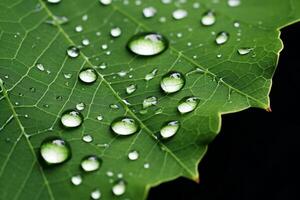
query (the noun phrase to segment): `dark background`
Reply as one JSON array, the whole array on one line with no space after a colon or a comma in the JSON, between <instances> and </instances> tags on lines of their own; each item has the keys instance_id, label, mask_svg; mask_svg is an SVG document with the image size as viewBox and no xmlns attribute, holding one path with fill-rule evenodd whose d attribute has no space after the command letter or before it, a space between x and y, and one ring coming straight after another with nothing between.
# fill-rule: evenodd
<instances>
[{"instance_id":1,"label":"dark background","mask_svg":"<svg viewBox=\"0 0 300 200\"><path fill-rule=\"evenodd\" d=\"M269 200L300 200L300 156L300 129L299 110L298 103L300 99L300 83L297 81L300 80L300 23L298 23L283 29L281 37L284 43L285 47L281 54L278 68L275 75L271 95L271 104L273 112L269 113L263 110L253 108L242 112L222 116L223 120L221 133L217 137L209 146L208 152L200 164L199 168L201 183L197 184L187 179L181 178L171 182L165 183L155 188L151 189L148 200L231 200L256 200L260 199Z\"/></svg>"}]
</instances>

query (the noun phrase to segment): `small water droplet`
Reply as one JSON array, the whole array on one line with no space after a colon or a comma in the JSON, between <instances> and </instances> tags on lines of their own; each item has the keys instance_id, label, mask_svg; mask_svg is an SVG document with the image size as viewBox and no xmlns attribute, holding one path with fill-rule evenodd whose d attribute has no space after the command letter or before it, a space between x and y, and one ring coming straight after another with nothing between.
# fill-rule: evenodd
<instances>
[{"instance_id":1,"label":"small water droplet","mask_svg":"<svg viewBox=\"0 0 300 200\"><path fill-rule=\"evenodd\" d=\"M171 0L162 0L160 1L164 4L169 4L173 1Z\"/></svg>"},{"instance_id":2,"label":"small water droplet","mask_svg":"<svg viewBox=\"0 0 300 200\"><path fill-rule=\"evenodd\" d=\"M222 54L217 54L217 58L221 58L222 56Z\"/></svg>"},{"instance_id":3,"label":"small water droplet","mask_svg":"<svg viewBox=\"0 0 300 200\"><path fill-rule=\"evenodd\" d=\"M108 45L107 44L103 44L102 43L101 48L104 50L108 49Z\"/></svg>"},{"instance_id":4,"label":"small water droplet","mask_svg":"<svg viewBox=\"0 0 300 200\"><path fill-rule=\"evenodd\" d=\"M87 21L88 19L88 15L86 14L82 16L82 21Z\"/></svg>"},{"instance_id":5,"label":"small water droplet","mask_svg":"<svg viewBox=\"0 0 300 200\"><path fill-rule=\"evenodd\" d=\"M114 176L114 173L111 171L107 171L106 174L109 178L110 177Z\"/></svg>"},{"instance_id":6,"label":"small water droplet","mask_svg":"<svg viewBox=\"0 0 300 200\"><path fill-rule=\"evenodd\" d=\"M152 72L149 73L145 75L145 80L148 81L152 80L156 75L158 71L158 69L153 69Z\"/></svg>"},{"instance_id":7,"label":"small water droplet","mask_svg":"<svg viewBox=\"0 0 300 200\"><path fill-rule=\"evenodd\" d=\"M201 21L202 25L206 26L210 26L214 24L216 22L216 18L214 12L210 11L209 11L205 13L204 14L202 17Z\"/></svg>"},{"instance_id":8,"label":"small water droplet","mask_svg":"<svg viewBox=\"0 0 300 200\"><path fill-rule=\"evenodd\" d=\"M139 154L138 151L134 150L130 152L129 151L128 156L129 160L137 160L139 158Z\"/></svg>"},{"instance_id":9,"label":"small water droplet","mask_svg":"<svg viewBox=\"0 0 300 200\"><path fill-rule=\"evenodd\" d=\"M30 92L34 92L32 93L36 92L36 88L32 87L29 88Z\"/></svg>"},{"instance_id":10,"label":"small water droplet","mask_svg":"<svg viewBox=\"0 0 300 200\"><path fill-rule=\"evenodd\" d=\"M120 36L122 33L122 32L121 28L117 27L113 28L112 28L110 32L111 36L115 38Z\"/></svg>"},{"instance_id":11,"label":"small water droplet","mask_svg":"<svg viewBox=\"0 0 300 200\"><path fill-rule=\"evenodd\" d=\"M78 32L82 32L83 31L83 27L81 25L77 25L75 28L75 31Z\"/></svg>"},{"instance_id":12,"label":"small water droplet","mask_svg":"<svg viewBox=\"0 0 300 200\"><path fill-rule=\"evenodd\" d=\"M62 96L58 96L57 95L56 100L61 101L63 100L63 97Z\"/></svg>"},{"instance_id":13,"label":"small water droplet","mask_svg":"<svg viewBox=\"0 0 300 200\"><path fill-rule=\"evenodd\" d=\"M111 104L108 106L112 109L119 109L119 105L115 104Z\"/></svg>"},{"instance_id":14,"label":"small water droplet","mask_svg":"<svg viewBox=\"0 0 300 200\"><path fill-rule=\"evenodd\" d=\"M196 97L186 97L181 100L180 101L178 107L177 107L179 112L182 114L188 113L194 111L199 103L200 101L200 99Z\"/></svg>"},{"instance_id":15,"label":"small water droplet","mask_svg":"<svg viewBox=\"0 0 300 200\"><path fill-rule=\"evenodd\" d=\"M236 7L240 5L241 4L240 0L229 0L227 1L228 5L228 6L232 7Z\"/></svg>"},{"instance_id":16,"label":"small water droplet","mask_svg":"<svg viewBox=\"0 0 300 200\"><path fill-rule=\"evenodd\" d=\"M157 10L153 7L147 7L143 9L143 14L145 18L150 18L155 16L157 12Z\"/></svg>"},{"instance_id":17,"label":"small water droplet","mask_svg":"<svg viewBox=\"0 0 300 200\"><path fill-rule=\"evenodd\" d=\"M58 25L61 25L66 24L69 20L67 17L63 16L53 16L53 19L48 20L45 22L51 25L56 25L54 26Z\"/></svg>"},{"instance_id":18,"label":"small water droplet","mask_svg":"<svg viewBox=\"0 0 300 200\"><path fill-rule=\"evenodd\" d=\"M84 136L83 134L82 140L87 143L91 143L93 141L93 137L91 135L87 134L85 134Z\"/></svg>"},{"instance_id":19,"label":"small water droplet","mask_svg":"<svg viewBox=\"0 0 300 200\"><path fill-rule=\"evenodd\" d=\"M180 126L179 122L177 121L171 121L167 123L161 128L160 132L160 136L161 135L163 139L167 139L175 135L177 132Z\"/></svg>"},{"instance_id":20,"label":"small water droplet","mask_svg":"<svg viewBox=\"0 0 300 200\"><path fill-rule=\"evenodd\" d=\"M149 169L150 168L150 164L149 163L145 163L144 166L145 169Z\"/></svg>"},{"instance_id":21,"label":"small water droplet","mask_svg":"<svg viewBox=\"0 0 300 200\"><path fill-rule=\"evenodd\" d=\"M99 2L103 5L110 5L112 2L112 0L99 0Z\"/></svg>"},{"instance_id":22,"label":"small water droplet","mask_svg":"<svg viewBox=\"0 0 300 200\"><path fill-rule=\"evenodd\" d=\"M85 106L86 105L82 102L77 104L76 103L76 108L79 112L80 111L84 110Z\"/></svg>"},{"instance_id":23,"label":"small water droplet","mask_svg":"<svg viewBox=\"0 0 300 200\"><path fill-rule=\"evenodd\" d=\"M43 65L44 64L38 63L36 65L37 69L41 71L45 71L45 69Z\"/></svg>"},{"instance_id":24,"label":"small water droplet","mask_svg":"<svg viewBox=\"0 0 300 200\"><path fill-rule=\"evenodd\" d=\"M71 183L76 186L80 185L82 182L82 177L79 175L74 175L76 176L72 176L71 179Z\"/></svg>"},{"instance_id":25,"label":"small water droplet","mask_svg":"<svg viewBox=\"0 0 300 200\"><path fill-rule=\"evenodd\" d=\"M157 105L158 101L156 97L152 96L153 97L149 97L143 100L143 107L144 109L149 107L152 106Z\"/></svg>"},{"instance_id":26,"label":"small water droplet","mask_svg":"<svg viewBox=\"0 0 300 200\"><path fill-rule=\"evenodd\" d=\"M62 114L61 121L62 125L67 128L73 128L77 127L81 125L83 121L83 116L78 111L72 110L68 110L66 111Z\"/></svg>"},{"instance_id":27,"label":"small water droplet","mask_svg":"<svg viewBox=\"0 0 300 200\"><path fill-rule=\"evenodd\" d=\"M82 41L82 45L87 46L91 43L90 42L89 39L83 39Z\"/></svg>"},{"instance_id":28,"label":"small water droplet","mask_svg":"<svg viewBox=\"0 0 300 200\"><path fill-rule=\"evenodd\" d=\"M57 4L61 2L61 0L47 0L47 2L53 4Z\"/></svg>"},{"instance_id":29,"label":"small water droplet","mask_svg":"<svg viewBox=\"0 0 300 200\"><path fill-rule=\"evenodd\" d=\"M117 181L113 186L112 189L113 194L117 196L120 196L124 194L126 190L126 183L122 180Z\"/></svg>"},{"instance_id":30,"label":"small water droplet","mask_svg":"<svg viewBox=\"0 0 300 200\"><path fill-rule=\"evenodd\" d=\"M173 93L177 92L182 89L185 83L185 79L183 75L179 72L173 72L175 71L171 72L170 72L162 77L160 84L160 85L162 89L165 93Z\"/></svg>"},{"instance_id":31,"label":"small water droplet","mask_svg":"<svg viewBox=\"0 0 300 200\"><path fill-rule=\"evenodd\" d=\"M80 72L78 78L79 76L80 81L82 81L84 83L90 84L95 82L97 80L98 76L95 70L91 68L85 68L87 69L82 69Z\"/></svg>"},{"instance_id":32,"label":"small water droplet","mask_svg":"<svg viewBox=\"0 0 300 200\"><path fill-rule=\"evenodd\" d=\"M184 18L187 17L188 13L186 10L182 9L178 9L174 11L173 11L172 15L175 20L179 20Z\"/></svg>"},{"instance_id":33,"label":"small water droplet","mask_svg":"<svg viewBox=\"0 0 300 200\"><path fill-rule=\"evenodd\" d=\"M95 118L99 121L102 121L103 120L103 116L101 115L99 115Z\"/></svg>"},{"instance_id":34,"label":"small water droplet","mask_svg":"<svg viewBox=\"0 0 300 200\"><path fill-rule=\"evenodd\" d=\"M78 48L74 46L69 46L71 47L68 47L67 51L67 55L72 58L75 58L79 56L80 52L79 48Z\"/></svg>"},{"instance_id":35,"label":"small water droplet","mask_svg":"<svg viewBox=\"0 0 300 200\"><path fill-rule=\"evenodd\" d=\"M162 53L168 47L168 43L167 39L163 36L157 33L148 33L144 32L133 36L129 41L127 45L131 52L141 56L153 56Z\"/></svg>"},{"instance_id":36,"label":"small water droplet","mask_svg":"<svg viewBox=\"0 0 300 200\"><path fill-rule=\"evenodd\" d=\"M196 9L200 8L200 3L198 2L194 2L193 4L193 8Z\"/></svg>"},{"instance_id":37,"label":"small water droplet","mask_svg":"<svg viewBox=\"0 0 300 200\"><path fill-rule=\"evenodd\" d=\"M81 163L81 167L85 172L89 172L98 170L100 167L102 163L102 159L99 158L99 157L92 155L91 156L87 156L82 159Z\"/></svg>"},{"instance_id":38,"label":"small water droplet","mask_svg":"<svg viewBox=\"0 0 300 200\"><path fill-rule=\"evenodd\" d=\"M226 32L221 32L217 34L215 42L220 45L223 44L225 44L227 42L229 38L229 34Z\"/></svg>"},{"instance_id":39,"label":"small water droplet","mask_svg":"<svg viewBox=\"0 0 300 200\"><path fill-rule=\"evenodd\" d=\"M115 133L119 135L130 135L135 133L139 130L139 126L137 122L133 119L129 117L123 117L115 120L111 123L111 128L113 131Z\"/></svg>"},{"instance_id":40,"label":"small water droplet","mask_svg":"<svg viewBox=\"0 0 300 200\"><path fill-rule=\"evenodd\" d=\"M64 73L64 78L69 79L73 76L72 75L71 73Z\"/></svg>"},{"instance_id":41,"label":"small water droplet","mask_svg":"<svg viewBox=\"0 0 300 200\"><path fill-rule=\"evenodd\" d=\"M41 156L46 163L50 165L55 164L59 164L64 162L70 158L71 156L71 151L70 147L68 143L62 139L57 137L52 137L45 139L42 143L40 148L40 152Z\"/></svg>"},{"instance_id":42,"label":"small water droplet","mask_svg":"<svg viewBox=\"0 0 300 200\"><path fill-rule=\"evenodd\" d=\"M238 51L239 54L242 55L246 55L250 53L252 50L253 52L253 48L239 48Z\"/></svg>"},{"instance_id":43,"label":"small water droplet","mask_svg":"<svg viewBox=\"0 0 300 200\"><path fill-rule=\"evenodd\" d=\"M99 189L96 189L90 193L92 194L90 195L93 200L97 200L101 198L101 193Z\"/></svg>"},{"instance_id":44,"label":"small water droplet","mask_svg":"<svg viewBox=\"0 0 300 200\"><path fill-rule=\"evenodd\" d=\"M240 27L240 23L236 21L236 23L235 21L233 25L235 26L233 27L239 28Z\"/></svg>"},{"instance_id":45,"label":"small water droplet","mask_svg":"<svg viewBox=\"0 0 300 200\"><path fill-rule=\"evenodd\" d=\"M131 94L135 92L137 88L138 87L134 84L132 84L126 87L126 92L127 94Z\"/></svg>"}]
</instances>

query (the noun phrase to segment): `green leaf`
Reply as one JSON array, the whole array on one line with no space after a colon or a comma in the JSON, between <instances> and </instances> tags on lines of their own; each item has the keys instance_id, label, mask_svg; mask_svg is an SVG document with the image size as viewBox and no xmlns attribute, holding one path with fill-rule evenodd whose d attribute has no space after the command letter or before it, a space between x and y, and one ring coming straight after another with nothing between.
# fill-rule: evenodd
<instances>
[{"instance_id":1,"label":"green leaf","mask_svg":"<svg viewBox=\"0 0 300 200\"><path fill-rule=\"evenodd\" d=\"M136 1L130 0L114 1L109 5L102 5L98 0L63 0L57 4L51 4L41 0L0 0L0 7L0 146L0 199L89 199L92 191L99 189L103 199L145 199L149 188L160 183L182 176L199 181L197 165L205 153L208 143L220 132L221 114L236 112L252 107L269 109L270 105L268 96L282 43L279 38L279 29L300 19L300 1L296 0L283 1L279 0L241 0L241 5L234 7L228 6L227 1L200 0L200 9L196 1L174 1L169 4L164 4L160 1ZM169 48L161 54L150 57L137 56L129 52L126 46L131 37L140 32L159 32L169 40ZM44 166L40 156L40 144L50 136L59 136L70 143L72 157L64 163L53 166ZM160 88L161 77L171 71L178 71L185 75L186 83L181 91L171 94L165 94ZM117 136L110 128L112 121L123 116L127 116L135 120L140 126L140 132L127 136ZM79 128L67 129L63 128L60 119L63 112L76 107L80 103L84 103L85 107L81 112L84 118L83 124ZM98 155L103 161L100 169L93 172L84 172L80 167L81 160L88 155ZM180 101L187 96L195 96L201 100L194 111L184 114L179 114L177 107ZM175 136L166 140L156 137L164 123L177 120L180 126ZM77 79L80 70L87 67L95 68L99 77L94 84L84 84ZM83 39L88 39L90 44L81 48L80 57L70 58L65 52L71 45L81 45ZM216 15L216 23L211 26L202 26L200 22L202 15L211 9ZM112 187L120 177L125 181L126 191L120 198L112 194ZM172 12L177 8L185 9L189 14L184 19L176 20L172 18ZM225 30L229 35L229 40L220 46L215 43L216 35ZM157 10L156 16L146 19L142 14L142 9L151 6ZM82 183L77 186L71 184L71 176L81 175ZM134 161L128 159L128 153L133 150L139 151L139 158ZM118 26L122 32L119 37L113 38L110 34L110 30ZM143 101L148 97L156 97L158 102L154 105L148 102L143 109ZM126 87L133 84L138 87L132 94L126 94ZM82 137L88 133L94 138L91 143L83 142ZM146 81L145 76L154 71L158 70L153 79ZM238 49L248 48L250 52L243 55L238 54ZM76 32L75 27L79 25L83 28L82 32ZM234 26L235 21L239 23L239 27ZM98 121L99 115L104 118Z\"/></svg>"}]
</instances>

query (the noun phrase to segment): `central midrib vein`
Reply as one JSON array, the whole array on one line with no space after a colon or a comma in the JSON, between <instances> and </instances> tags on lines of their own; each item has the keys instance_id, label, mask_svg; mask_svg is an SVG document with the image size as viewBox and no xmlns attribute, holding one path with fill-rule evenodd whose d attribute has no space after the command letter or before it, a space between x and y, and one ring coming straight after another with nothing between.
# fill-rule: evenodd
<instances>
[{"instance_id":1,"label":"central midrib vein","mask_svg":"<svg viewBox=\"0 0 300 200\"><path fill-rule=\"evenodd\" d=\"M123 100L109 83L104 77L103 75L96 70L95 70L103 81L109 88L112 92L115 97L117 98L119 102L125 109L131 115L138 121L143 129L157 142L165 149L165 151L169 153L178 163L182 168L186 170L186 171L191 177L195 178L195 174L175 155L172 151L159 140L157 138L153 133L129 108L123 101ZM57 27L62 34L70 43L70 45L74 45L75 44L74 42L65 31L61 26L60 24L57 24ZM44 8L48 15L54 20L55 20L55 16L54 15L48 8L42 0L38 0ZM89 67L95 68L93 64L92 64L84 53L81 53L81 56L87 61L85 62L91 66Z\"/></svg>"}]
</instances>

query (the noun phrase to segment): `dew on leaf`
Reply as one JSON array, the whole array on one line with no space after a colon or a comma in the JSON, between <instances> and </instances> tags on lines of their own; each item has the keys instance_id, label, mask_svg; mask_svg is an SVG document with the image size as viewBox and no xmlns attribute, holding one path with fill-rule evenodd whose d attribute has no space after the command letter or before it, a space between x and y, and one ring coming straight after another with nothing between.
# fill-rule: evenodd
<instances>
[{"instance_id":1,"label":"dew on leaf","mask_svg":"<svg viewBox=\"0 0 300 200\"><path fill-rule=\"evenodd\" d=\"M126 87L126 92L127 94L131 94L135 92L137 88L138 87L134 84L132 84Z\"/></svg>"},{"instance_id":2,"label":"dew on leaf","mask_svg":"<svg viewBox=\"0 0 300 200\"><path fill-rule=\"evenodd\" d=\"M83 39L82 41L82 45L87 46L91 43L90 42L89 39Z\"/></svg>"},{"instance_id":3,"label":"dew on leaf","mask_svg":"<svg viewBox=\"0 0 300 200\"><path fill-rule=\"evenodd\" d=\"M115 104L111 104L108 106L112 109L119 109L119 105Z\"/></svg>"},{"instance_id":4,"label":"dew on leaf","mask_svg":"<svg viewBox=\"0 0 300 200\"><path fill-rule=\"evenodd\" d=\"M86 14L82 16L82 21L87 21L88 19L88 15Z\"/></svg>"},{"instance_id":5,"label":"dew on leaf","mask_svg":"<svg viewBox=\"0 0 300 200\"><path fill-rule=\"evenodd\" d=\"M131 150L128 154L128 155L129 160L133 160L131 161L136 160L139 158L139 154L138 151L134 150L132 152Z\"/></svg>"},{"instance_id":6,"label":"dew on leaf","mask_svg":"<svg viewBox=\"0 0 300 200\"><path fill-rule=\"evenodd\" d=\"M149 169L150 168L150 164L149 163L145 163L143 167L146 169Z\"/></svg>"},{"instance_id":7,"label":"dew on leaf","mask_svg":"<svg viewBox=\"0 0 300 200\"><path fill-rule=\"evenodd\" d=\"M78 111L72 110L68 110L66 111L62 114L61 121L62 125L67 128L73 128L77 127L81 125L83 121L83 116Z\"/></svg>"},{"instance_id":8,"label":"dew on leaf","mask_svg":"<svg viewBox=\"0 0 300 200\"><path fill-rule=\"evenodd\" d=\"M47 2L53 4L57 4L61 2L63 0L47 0Z\"/></svg>"},{"instance_id":9,"label":"dew on leaf","mask_svg":"<svg viewBox=\"0 0 300 200\"><path fill-rule=\"evenodd\" d=\"M40 147L40 154L43 159L47 164L51 165L63 163L71 157L71 151L70 147L68 143L62 139L58 137L51 137L46 139L42 142L42 143Z\"/></svg>"},{"instance_id":10,"label":"dew on leaf","mask_svg":"<svg viewBox=\"0 0 300 200\"><path fill-rule=\"evenodd\" d=\"M72 75L71 73L64 73L64 78L69 79L73 76Z\"/></svg>"},{"instance_id":11,"label":"dew on leaf","mask_svg":"<svg viewBox=\"0 0 300 200\"><path fill-rule=\"evenodd\" d=\"M233 25L234 25L235 28L239 28L240 27L240 23L236 21L235 21Z\"/></svg>"},{"instance_id":12,"label":"dew on leaf","mask_svg":"<svg viewBox=\"0 0 300 200\"><path fill-rule=\"evenodd\" d=\"M29 91L33 93L36 92L36 88L32 87L31 88L30 86Z\"/></svg>"},{"instance_id":13,"label":"dew on leaf","mask_svg":"<svg viewBox=\"0 0 300 200\"><path fill-rule=\"evenodd\" d=\"M103 116L101 115L99 115L95 118L99 121L102 121L103 120Z\"/></svg>"},{"instance_id":14,"label":"dew on leaf","mask_svg":"<svg viewBox=\"0 0 300 200\"><path fill-rule=\"evenodd\" d=\"M79 74L78 76L80 81L82 81L84 83L89 84L93 83L97 80L98 76L95 70L91 68L85 68L87 69L82 69Z\"/></svg>"},{"instance_id":15,"label":"dew on leaf","mask_svg":"<svg viewBox=\"0 0 300 200\"><path fill-rule=\"evenodd\" d=\"M113 28L110 30L110 35L115 38L121 36L122 32L121 28L117 27Z\"/></svg>"},{"instance_id":16,"label":"dew on leaf","mask_svg":"<svg viewBox=\"0 0 300 200\"><path fill-rule=\"evenodd\" d=\"M97 200L101 198L101 193L99 189L94 189L96 190L92 191L90 195L93 200Z\"/></svg>"},{"instance_id":17,"label":"dew on leaf","mask_svg":"<svg viewBox=\"0 0 300 200\"><path fill-rule=\"evenodd\" d=\"M43 65L44 64L38 63L37 62L36 67L37 69L41 71L45 71L45 69Z\"/></svg>"},{"instance_id":18,"label":"dew on leaf","mask_svg":"<svg viewBox=\"0 0 300 200\"><path fill-rule=\"evenodd\" d=\"M82 32L83 31L83 27L81 25L77 25L75 28L75 31L78 32Z\"/></svg>"},{"instance_id":19,"label":"dew on leaf","mask_svg":"<svg viewBox=\"0 0 300 200\"><path fill-rule=\"evenodd\" d=\"M215 42L217 42L215 43L221 45L226 43L227 42L229 38L229 34L226 32L221 32L217 34Z\"/></svg>"},{"instance_id":20,"label":"dew on leaf","mask_svg":"<svg viewBox=\"0 0 300 200\"><path fill-rule=\"evenodd\" d=\"M103 5L110 5L112 2L112 0L99 0L99 2Z\"/></svg>"},{"instance_id":21,"label":"dew on leaf","mask_svg":"<svg viewBox=\"0 0 300 200\"><path fill-rule=\"evenodd\" d=\"M79 56L80 52L79 48L78 48L74 46L69 46L71 47L68 47L67 51L67 55L71 58L75 58Z\"/></svg>"},{"instance_id":22,"label":"dew on leaf","mask_svg":"<svg viewBox=\"0 0 300 200\"><path fill-rule=\"evenodd\" d=\"M143 9L143 14L145 18L150 18L155 16L157 12L157 10L153 7L147 7Z\"/></svg>"},{"instance_id":23,"label":"dew on leaf","mask_svg":"<svg viewBox=\"0 0 300 200\"><path fill-rule=\"evenodd\" d=\"M169 121L171 122L167 122L160 130L160 135L161 135L163 139L167 139L175 135L177 132L180 126L179 122L177 121Z\"/></svg>"},{"instance_id":24,"label":"dew on leaf","mask_svg":"<svg viewBox=\"0 0 300 200\"><path fill-rule=\"evenodd\" d=\"M71 183L76 186L80 185L82 182L82 177L79 175L74 175L76 176L72 176L71 179Z\"/></svg>"},{"instance_id":25,"label":"dew on leaf","mask_svg":"<svg viewBox=\"0 0 300 200\"><path fill-rule=\"evenodd\" d=\"M188 13L186 10L182 9L178 9L174 11L173 10L172 16L175 20L179 20L184 18L187 17Z\"/></svg>"},{"instance_id":26,"label":"dew on leaf","mask_svg":"<svg viewBox=\"0 0 300 200\"><path fill-rule=\"evenodd\" d=\"M119 180L113 185L112 190L112 191L115 196L119 196L123 195L126 191L126 184L123 180Z\"/></svg>"},{"instance_id":27,"label":"dew on leaf","mask_svg":"<svg viewBox=\"0 0 300 200\"><path fill-rule=\"evenodd\" d=\"M180 113L183 114L191 112L195 110L200 101L200 99L196 97L186 97L181 100L180 100L179 104L177 108Z\"/></svg>"},{"instance_id":28,"label":"dew on leaf","mask_svg":"<svg viewBox=\"0 0 300 200\"><path fill-rule=\"evenodd\" d=\"M145 80L148 81L152 80L156 75L158 71L158 69L153 69L151 72L145 75Z\"/></svg>"},{"instance_id":29,"label":"dew on leaf","mask_svg":"<svg viewBox=\"0 0 300 200\"><path fill-rule=\"evenodd\" d=\"M152 97L149 97L143 100L143 107L144 109L149 107L152 106L157 105L158 101L156 97L154 96L150 96Z\"/></svg>"},{"instance_id":30,"label":"dew on leaf","mask_svg":"<svg viewBox=\"0 0 300 200\"><path fill-rule=\"evenodd\" d=\"M134 53L135 54L142 56L153 56L162 53L168 47L168 43L167 39L163 36L157 33L154 33L144 32L133 36L129 41L127 45L130 51Z\"/></svg>"},{"instance_id":31,"label":"dew on leaf","mask_svg":"<svg viewBox=\"0 0 300 200\"><path fill-rule=\"evenodd\" d=\"M232 7L236 7L240 5L241 4L240 0L228 0L227 2L228 6Z\"/></svg>"},{"instance_id":32,"label":"dew on leaf","mask_svg":"<svg viewBox=\"0 0 300 200\"><path fill-rule=\"evenodd\" d=\"M136 133L139 129L139 124L133 119L129 117L124 117L114 120L111 124L111 128L115 134L116 133L118 135L125 135L123 136L130 135Z\"/></svg>"},{"instance_id":33,"label":"dew on leaf","mask_svg":"<svg viewBox=\"0 0 300 200\"><path fill-rule=\"evenodd\" d=\"M108 45L107 44L103 44L102 43L101 48L104 50L108 49Z\"/></svg>"},{"instance_id":34,"label":"dew on leaf","mask_svg":"<svg viewBox=\"0 0 300 200\"><path fill-rule=\"evenodd\" d=\"M202 16L201 21L202 25L206 26L210 26L214 24L216 22L216 18L214 12L210 11L207 12L203 14L205 15Z\"/></svg>"},{"instance_id":35,"label":"dew on leaf","mask_svg":"<svg viewBox=\"0 0 300 200\"><path fill-rule=\"evenodd\" d=\"M48 20L45 22L51 25L56 25L54 26L58 25L62 25L68 23L69 19L67 17L63 16L53 16L53 19Z\"/></svg>"},{"instance_id":36,"label":"dew on leaf","mask_svg":"<svg viewBox=\"0 0 300 200\"><path fill-rule=\"evenodd\" d=\"M85 106L86 105L82 102L81 102L77 104L76 103L76 108L79 112L80 111L84 110Z\"/></svg>"},{"instance_id":37,"label":"dew on leaf","mask_svg":"<svg viewBox=\"0 0 300 200\"><path fill-rule=\"evenodd\" d=\"M254 48L240 48L236 51L238 51L239 55L246 55L250 53L253 49Z\"/></svg>"},{"instance_id":38,"label":"dew on leaf","mask_svg":"<svg viewBox=\"0 0 300 200\"><path fill-rule=\"evenodd\" d=\"M93 137L91 135L87 134L86 134L82 136L82 140L87 143L89 143L93 141Z\"/></svg>"},{"instance_id":39,"label":"dew on leaf","mask_svg":"<svg viewBox=\"0 0 300 200\"><path fill-rule=\"evenodd\" d=\"M87 156L82 159L81 164L81 168L86 172L90 172L95 171L99 169L102 163L102 159L96 156L92 155L91 156Z\"/></svg>"},{"instance_id":40,"label":"dew on leaf","mask_svg":"<svg viewBox=\"0 0 300 200\"><path fill-rule=\"evenodd\" d=\"M178 72L172 71L174 72L170 72L162 77L160 84L162 90L166 93L173 93L177 92L182 89L185 83L185 79L183 75L179 72Z\"/></svg>"}]
</instances>

